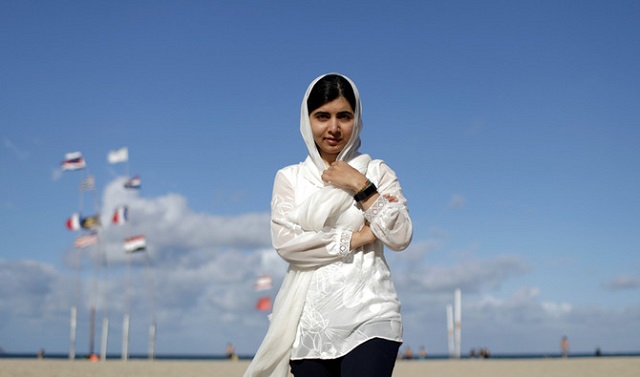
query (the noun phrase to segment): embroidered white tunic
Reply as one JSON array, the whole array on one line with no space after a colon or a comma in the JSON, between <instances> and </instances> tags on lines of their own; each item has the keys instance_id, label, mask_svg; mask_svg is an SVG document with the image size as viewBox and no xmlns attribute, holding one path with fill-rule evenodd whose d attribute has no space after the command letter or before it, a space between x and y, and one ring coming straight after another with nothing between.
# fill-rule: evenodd
<instances>
[{"instance_id":1,"label":"embroidered white tunic","mask_svg":"<svg viewBox=\"0 0 640 377\"><path fill-rule=\"evenodd\" d=\"M412 239L412 225L401 188L394 172L382 160L374 160L358 151L361 144L359 136L362 126L360 97L357 89L351 80L343 76L352 86L356 99L354 112L355 122L350 141L336 158L340 161L345 161L365 175L377 186L380 197L368 211L364 212L357 206L350 193L322 181L321 176L325 166L313 139L306 102L313 87L324 75L315 79L307 88L300 110L300 130L309 153L304 162L281 169L276 175L271 205L271 226L273 247L290 265L274 303L269 328L254 358L245 372L243 377L287 377L289 370L289 360L305 358L334 358L342 356L366 340L376 337L398 341L402 341L402 327L400 306L384 256L384 247L398 251L405 249ZM351 234L362 228L367 220L378 241L350 251ZM397 198L391 202L384 198L385 193Z\"/></svg>"},{"instance_id":2,"label":"embroidered white tunic","mask_svg":"<svg viewBox=\"0 0 640 377\"><path fill-rule=\"evenodd\" d=\"M308 159L303 163L287 167L278 172L274 185L272 205L272 238L274 247L285 260L299 268L316 268L311 278L292 350L291 359L316 358L326 359L341 357L363 342L375 337L402 342L402 326L399 303L384 255L384 245L396 250L407 248L413 231L406 206L406 202L395 174L382 160L370 161L366 175L376 185L381 196L365 214L355 202L337 218L331 220L322 231L308 231L290 220L289 213L319 190L318 182L307 179L304 173L312 162ZM379 241L353 250L348 250L352 232L360 229L364 225L365 217ZM397 198L397 202L388 202L382 194L389 194Z\"/></svg>"}]
</instances>

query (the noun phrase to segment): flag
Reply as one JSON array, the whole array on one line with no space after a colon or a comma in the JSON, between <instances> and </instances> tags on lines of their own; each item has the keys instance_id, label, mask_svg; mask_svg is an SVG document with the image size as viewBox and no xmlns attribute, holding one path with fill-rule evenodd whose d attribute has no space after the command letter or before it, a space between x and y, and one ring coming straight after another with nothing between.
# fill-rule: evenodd
<instances>
[{"instance_id":1,"label":"flag","mask_svg":"<svg viewBox=\"0 0 640 377\"><path fill-rule=\"evenodd\" d=\"M66 224L66 226L68 229L73 231L78 230L81 228L81 220L80 213L74 213L71 217L67 219Z\"/></svg>"},{"instance_id":2,"label":"flag","mask_svg":"<svg viewBox=\"0 0 640 377\"><path fill-rule=\"evenodd\" d=\"M94 190L95 188L95 180L93 176L88 176L87 178L82 181L81 180L80 187L81 191L85 191Z\"/></svg>"},{"instance_id":3,"label":"flag","mask_svg":"<svg viewBox=\"0 0 640 377\"><path fill-rule=\"evenodd\" d=\"M270 275L263 275L258 277L256 281L255 286L256 291L259 291L268 290L272 288L272 279Z\"/></svg>"},{"instance_id":4,"label":"flag","mask_svg":"<svg viewBox=\"0 0 640 377\"><path fill-rule=\"evenodd\" d=\"M262 311L267 311L271 310L271 298L266 296L265 297L261 297L257 302L256 307L257 310Z\"/></svg>"},{"instance_id":5,"label":"flag","mask_svg":"<svg viewBox=\"0 0 640 377\"><path fill-rule=\"evenodd\" d=\"M97 243L97 233L95 232L91 232L78 236L74 242L74 246L77 248L84 248L93 245Z\"/></svg>"},{"instance_id":6,"label":"flag","mask_svg":"<svg viewBox=\"0 0 640 377\"><path fill-rule=\"evenodd\" d=\"M108 155L108 161L110 164L114 164L128 161L128 148L126 147L121 147L121 148L114 150L110 151Z\"/></svg>"},{"instance_id":7,"label":"flag","mask_svg":"<svg viewBox=\"0 0 640 377\"><path fill-rule=\"evenodd\" d=\"M65 155L65 160L61 164L62 169L70 171L75 170L83 169L87 166L80 152L72 152Z\"/></svg>"},{"instance_id":8,"label":"flag","mask_svg":"<svg viewBox=\"0 0 640 377\"><path fill-rule=\"evenodd\" d=\"M98 228L101 224L100 220L99 215L96 215L87 217L81 219L80 224L82 228L90 230Z\"/></svg>"},{"instance_id":9,"label":"flag","mask_svg":"<svg viewBox=\"0 0 640 377\"><path fill-rule=\"evenodd\" d=\"M141 181L139 176L135 176L127 181L124 185L125 188L134 189L140 189L141 185Z\"/></svg>"},{"instance_id":10,"label":"flag","mask_svg":"<svg viewBox=\"0 0 640 377\"><path fill-rule=\"evenodd\" d=\"M115 209L112 219L112 223L119 225L125 224L128 220L128 208L127 206L123 206Z\"/></svg>"},{"instance_id":11,"label":"flag","mask_svg":"<svg viewBox=\"0 0 640 377\"><path fill-rule=\"evenodd\" d=\"M139 235L137 236L136 236L125 239L124 248L125 252L130 253L132 253L138 251L142 251L146 249L146 241L144 236L143 235Z\"/></svg>"}]
</instances>

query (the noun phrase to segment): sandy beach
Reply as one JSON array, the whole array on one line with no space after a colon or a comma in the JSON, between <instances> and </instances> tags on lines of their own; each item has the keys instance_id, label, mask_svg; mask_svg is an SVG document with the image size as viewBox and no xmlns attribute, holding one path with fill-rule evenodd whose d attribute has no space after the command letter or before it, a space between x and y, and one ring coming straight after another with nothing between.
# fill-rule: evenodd
<instances>
[{"instance_id":1,"label":"sandy beach","mask_svg":"<svg viewBox=\"0 0 640 377\"><path fill-rule=\"evenodd\" d=\"M393 376L398 377L428 376L439 377L459 377L463 376L484 377L544 377L593 377L598 376L635 377L640 375L640 357L603 357L601 358L537 359L509 359L417 360L398 360ZM74 360L0 359L0 377L162 377L241 377L249 362L245 361L209 361L131 360L125 362L118 360L92 362L85 360Z\"/></svg>"}]
</instances>

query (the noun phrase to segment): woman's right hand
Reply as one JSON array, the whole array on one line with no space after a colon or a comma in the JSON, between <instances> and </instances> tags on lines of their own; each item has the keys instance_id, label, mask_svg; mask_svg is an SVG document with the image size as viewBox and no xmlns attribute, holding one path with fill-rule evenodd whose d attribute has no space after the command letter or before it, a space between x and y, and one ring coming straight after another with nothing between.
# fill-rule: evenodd
<instances>
[{"instance_id":1,"label":"woman's right hand","mask_svg":"<svg viewBox=\"0 0 640 377\"><path fill-rule=\"evenodd\" d=\"M375 242L377 238L373 233L369 225L365 224L361 230L352 233L351 243L350 246L351 250L355 249L361 246Z\"/></svg>"}]
</instances>

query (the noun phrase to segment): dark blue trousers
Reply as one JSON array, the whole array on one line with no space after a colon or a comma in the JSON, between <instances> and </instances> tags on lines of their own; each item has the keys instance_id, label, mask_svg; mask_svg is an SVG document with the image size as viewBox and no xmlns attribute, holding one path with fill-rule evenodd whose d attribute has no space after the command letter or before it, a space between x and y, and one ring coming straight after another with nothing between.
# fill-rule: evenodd
<instances>
[{"instance_id":1,"label":"dark blue trousers","mask_svg":"<svg viewBox=\"0 0 640 377\"><path fill-rule=\"evenodd\" d=\"M400 345L400 343L378 338L374 338L360 345L344 356L336 359L314 359L290 360L291 373L296 377L391 377Z\"/></svg>"}]
</instances>

